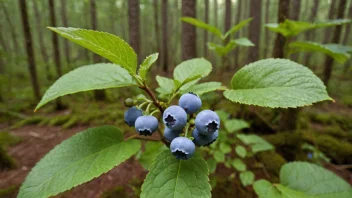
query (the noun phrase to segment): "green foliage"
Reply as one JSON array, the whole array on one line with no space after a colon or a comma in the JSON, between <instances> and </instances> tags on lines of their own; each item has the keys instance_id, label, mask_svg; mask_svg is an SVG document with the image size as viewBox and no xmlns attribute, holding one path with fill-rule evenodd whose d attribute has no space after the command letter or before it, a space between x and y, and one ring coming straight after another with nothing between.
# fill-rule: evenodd
<instances>
[{"instance_id":1,"label":"green foliage","mask_svg":"<svg viewBox=\"0 0 352 198\"><path fill-rule=\"evenodd\" d=\"M164 150L168 150L167 149L164 144L163 144L160 142L147 142L145 145L145 150L139 158L140 159L138 159L141 165L147 170L148 170L153 161L157 155L159 153Z\"/></svg>"},{"instance_id":2,"label":"green foliage","mask_svg":"<svg viewBox=\"0 0 352 198\"><path fill-rule=\"evenodd\" d=\"M114 35L104 32L74 28L53 27L49 27L49 29L59 34L65 38L84 47L97 54L101 56L106 58L112 62L119 65L124 68L132 74L136 74L137 62L137 56L133 49L126 42L120 38Z\"/></svg>"},{"instance_id":3,"label":"green foliage","mask_svg":"<svg viewBox=\"0 0 352 198\"><path fill-rule=\"evenodd\" d=\"M211 71L212 71L212 67L210 62L203 58L194 58L196 59L187 60L176 66L173 73L174 79L180 84L177 87L184 85L189 82L208 76Z\"/></svg>"},{"instance_id":4,"label":"green foliage","mask_svg":"<svg viewBox=\"0 0 352 198\"><path fill-rule=\"evenodd\" d=\"M129 140L125 142L122 134L119 129L111 126L104 126L102 127L92 128L75 135L69 139L63 142L52 150L43 158L37 164L28 175L20 190L18 197L47 197L52 196L88 181L108 171L132 156L140 149L140 142L136 140Z\"/></svg>"},{"instance_id":5,"label":"green foliage","mask_svg":"<svg viewBox=\"0 0 352 198\"><path fill-rule=\"evenodd\" d=\"M276 198L287 197L318 198L319 197L328 198L339 197L344 198L351 197L352 193L352 188L348 183L331 172L319 166L305 162L293 162L285 165L281 168L280 175L280 184L275 184L273 185L269 182L265 180L259 180L254 183L254 189L260 198L267 197L278 197Z\"/></svg>"},{"instance_id":6,"label":"green foliage","mask_svg":"<svg viewBox=\"0 0 352 198\"><path fill-rule=\"evenodd\" d=\"M211 187L208 181L208 170L206 161L201 157L197 155L188 160L178 160L168 151L164 151L157 155L152 164L149 172L142 186L142 192L140 196L142 198L153 197L157 198L174 197L183 197L187 198L200 197L211 197Z\"/></svg>"},{"instance_id":7,"label":"green foliage","mask_svg":"<svg viewBox=\"0 0 352 198\"><path fill-rule=\"evenodd\" d=\"M290 53L303 52L320 52L332 57L333 58L338 62L342 64L346 62L351 56L352 51L352 47L338 44L322 44L314 42L308 42L310 41L305 42L299 41L295 41L297 42L293 42L289 43Z\"/></svg>"},{"instance_id":8,"label":"green foliage","mask_svg":"<svg viewBox=\"0 0 352 198\"><path fill-rule=\"evenodd\" d=\"M45 93L43 97L37 106L36 110L42 106L50 101L62 96L83 91L87 91L91 90L112 88L136 85L132 77L126 70L119 66L114 64L110 64L98 63L100 64L89 65L80 67L64 75L57 80Z\"/></svg>"},{"instance_id":9,"label":"green foliage","mask_svg":"<svg viewBox=\"0 0 352 198\"><path fill-rule=\"evenodd\" d=\"M231 164L235 169L241 172L246 171L247 167L245 163L241 162L243 161L241 160L237 158L233 160Z\"/></svg>"},{"instance_id":10,"label":"green foliage","mask_svg":"<svg viewBox=\"0 0 352 198\"><path fill-rule=\"evenodd\" d=\"M231 82L232 86L232 90L228 90L224 92L224 96L231 101L245 104L276 108L298 107L310 105L316 102L327 100L332 100L328 95L325 87L322 81L311 71L307 68L299 64L289 60L283 59L265 59L250 64L240 69L233 77Z\"/></svg>"},{"instance_id":11,"label":"green foliage","mask_svg":"<svg viewBox=\"0 0 352 198\"><path fill-rule=\"evenodd\" d=\"M145 59L142 63L138 72L140 77L144 80L145 80L146 76L147 73L151 66L158 58L159 53L156 53L152 54L145 58Z\"/></svg>"},{"instance_id":12,"label":"green foliage","mask_svg":"<svg viewBox=\"0 0 352 198\"><path fill-rule=\"evenodd\" d=\"M208 31L216 36L221 39L223 38L221 31L217 28L208 24L204 23L204 22L194 18L188 17L182 17L181 20L188 23L200 28L204 29Z\"/></svg>"},{"instance_id":13,"label":"green foliage","mask_svg":"<svg viewBox=\"0 0 352 198\"><path fill-rule=\"evenodd\" d=\"M234 26L228 31L224 34L223 39L225 39L229 36L235 33L241 29L245 26L249 24L252 20L252 18L248 18L248 19L243 20L238 23L238 24Z\"/></svg>"},{"instance_id":14,"label":"green foliage","mask_svg":"<svg viewBox=\"0 0 352 198\"><path fill-rule=\"evenodd\" d=\"M227 88L223 86L222 86L220 82L207 82L203 83L197 84L192 85L189 87L185 89L181 89L181 94L189 92L192 92L200 96L206 93L211 92L218 90L223 90Z\"/></svg>"},{"instance_id":15,"label":"green foliage","mask_svg":"<svg viewBox=\"0 0 352 198\"><path fill-rule=\"evenodd\" d=\"M255 177L256 176L252 173L254 172L248 171L243 171L245 172L241 172L239 177L240 177L241 182L243 186L245 186L252 185L254 181Z\"/></svg>"},{"instance_id":16,"label":"green foliage","mask_svg":"<svg viewBox=\"0 0 352 198\"><path fill-rule=\"evenodd\" d=\"M237 145L235 149L237 155L243 158L245 158L247 154L247 152L245 148L243 146Z\"/></svg>"},{"instance_id":17,"label":"green foliage","mask_svg":"<svg viewBox=\"0 0 352 198\"><path fill-rule=\"evenodd\" d=\"M252 146L251 147L252 152L255 153L264 151L273 150L274 148L274 146L269 143L262 138L258 136L253 134L249 135L242 134L238 134L237 137L238 138L245 144L248 145Z\"/></svg>"},{"instance_id":18,"label":"green foliage","mask_svg":"<svg viewBox=\"0 0 352 198\"><path fill-rule=\"evenodd\" d=\"M231 120L226 120L224 124L226 129L229 133L233 133L240 130L247 128L249 128L250 127L248 123L246 121L239 119L229 119Z\"/></svg>"},{"instance_id":19,"label":"green foliage","mask_svg":"<svg viewBox=\"0 0 352 198\"><path fill-rule=\"evenodd\" d=\"M295 21L287 19L284 22L279 24L275 23L266 24L266 27L270 29L272 31L280 34L286 37L292 37L309 30L333 26L347 24L347 23L351 23L351 20L347 19L339 19L327 21L313 23L300 21Z\"/></svg>"}]
</instances>

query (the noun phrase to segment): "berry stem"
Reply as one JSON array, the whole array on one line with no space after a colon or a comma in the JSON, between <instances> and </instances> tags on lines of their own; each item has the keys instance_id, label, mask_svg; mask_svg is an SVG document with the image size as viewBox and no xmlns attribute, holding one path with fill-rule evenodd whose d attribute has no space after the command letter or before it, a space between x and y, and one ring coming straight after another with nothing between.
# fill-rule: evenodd
<instances>
[{"instance_id":1,"label":"berry stem","mask_svg":"<svg viewBox=\"0 0 352 198\"><path fill-rule=\"evenodd\" d=\"M188 137L189 127L190 129L190 125L188 122L185 127L185 137Z\"/></svg>"},{"instance_id":2,"label":"berry stem","mask_svg":"<svg viewBox=\"0 0 352 198\"><path fill-rule=\"evenodd\" d=\"M160 104L160 103L148 86L145 83L141 86L140 87L141 89L147 92L149 96L150 96L152 100L154 105L159 109L162 114L164 111L163 107Z\"/></svg>"},{"instance_id":3,"label":"berry stem","mask_svg":"<svg viewBox=\"0 0 352 198\"><path fill-rule=\"evenodd\" d=\"M135 134L136 135L129 136L126 140L126 141L130 139L139 139L147 141L162 141L158 139L154 139L146 138L142 136Z\"/></svg>"},{"instance_id":4,"label":"berry stem","mask_svg":"<svg viewBox=\"0 0 352 198\"><path fill-rule=\"evenodd\" d=\"M151 116L156 113L161 111L157 110L159 109L155 110L149 114L151 115Z\"/></svg>"}]
</instances>

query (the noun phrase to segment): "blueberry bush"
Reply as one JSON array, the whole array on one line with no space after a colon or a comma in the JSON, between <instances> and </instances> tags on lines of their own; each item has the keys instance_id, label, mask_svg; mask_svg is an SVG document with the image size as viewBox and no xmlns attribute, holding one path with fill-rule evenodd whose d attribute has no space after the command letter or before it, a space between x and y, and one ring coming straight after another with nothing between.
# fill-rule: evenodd
<instances>
[{"instance_id":1,"label":"blueberry bush","mask_svg":"<svg viewBox=\"0 0 352 198\"><path fill-rule=\"evenodd\" d=\"M209 172L214 172L214 165L219 162L232 167L240 172L239 176L243 186L252 185L259 197L349 197L352 192L350 186L332 173L314 164L295 162L284 165L280 173L280 183L273 184L265 180L255 180L255 174L246 169L246 165L241 159L253 157L254 153L273 149L273 146L258 136L238 133L233 133L250 125L244 121L237 119L229 119L225 112L217 110L202 109L202 94L217 91L222 93L230 102L274 108L293 108L305 106L325 100L331 100L322 81L310 71L307 67L286 59L265 59L247 65L234 74L229 88L218 82L198 82L203 78L209 75L213 69L211 63L203 58L196 58L182 62L173 70L173 78L159 76L155 77L159 87L154 90L146 83L152 79L147 73L158 57L157 53L150 55L138 66L136 53L128 44L118 37L108 33L74 28L59 28L51 27L49 29L101 56L112 62L82 66L62 76L48 89L34 111L47 103L61 96L84 91L124 87L139 87L146 95L131 96L125 100L126 111L123 119L132 129L124 134L117 126L104 126L87 129L62 142L41 159L31 171L22 185L18 197L48 197L56 195L95 178L134 156L149 170L142 186L140 197L162 198L167 197L211 197L211 186L209 182ZM148 136L156 136L158 142L151 142ZM225 155L233 151L235 155L231 157ZM142 147L143 141L147 141L143 152ZM178 105L174 104L178 98Z\"/></svg>"}]
</instances>

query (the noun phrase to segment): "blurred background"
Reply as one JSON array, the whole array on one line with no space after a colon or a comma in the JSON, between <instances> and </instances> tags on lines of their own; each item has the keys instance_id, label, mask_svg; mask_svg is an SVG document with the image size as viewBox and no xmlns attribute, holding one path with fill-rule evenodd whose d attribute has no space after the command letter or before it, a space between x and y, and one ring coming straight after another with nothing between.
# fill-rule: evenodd
<instances>
[{"instance_id":1,"label":"blurred background","mask_svg":"<svg viewBox=\"0 0 352 198\"><path fill-rule=\"evenodd\" d=\"M229 88L231 78L236 71L248 63L265 58L274 57L276 34L264 27L268 23L278 23L281 8L287 7L283 18L302 21L313 22L342 18L352 19L352 0L145 0L0 0L0 156L0 197L15 197L19 186L35 163L57 144L74 134L89 127L106 124L116 125L127 133L133 133L133 129L126 126L123 120L124 107L123 102L126 98L141 93L138 89L125 88L81 93L65 97L50 103L34 114L33 110L48 87L59 77L71 70L84 65L108 61L57 35L45 27L52 26L72 27L97 30L111 33L120 37L130 44L137 53L139 62L152 53L159 52L159 58L149 75L149 81L153 88L157 87L155 75L171 76L175 66L184 60L201 56L212 62L213 71L207 79L221 82ZM246 133L256 133L275 146L277 150L261 154L256 158L267 168L266 172L275 180L281 165L289 161L300 160L322 164L351 183L352 157L352 78L351 59L343 64L333 61L327 61L327 56L321 53L296 53L291 59L306 66L325 81L329 94L336 102L322 102L311 107L301 108L298 115L289 118L291 125L282 126L283 120L280 110L244 106L232 103L224 99L221 92L207 94L202 97L208 108L227 111L229 118L241 119L249 125L240 131ZM138 197L140 186L147 171L133 159L128 161L102 176L57 197ZM254 47L238 47L227 55L226 65L218 55L207 47L208 42L219 42L215 36L180 20L182 16L193 17L215 26L225 32L240 21L252 17L253 21L232 37L246 37L254 43ZM227 178L234 172L222 161L218 161L212 177L216 180L213 190L213 197L233 197L238 194L242 197L255 197L252 189L241 187L236 180ZM351 22L344 25L312 30L293 38L297 40L307 40L322 43L336 42L345 45L352 45ZM327 79L325 73L328 68L332 68L331 74ZM311 155L315 152L322 156L312 159ZM336 28L341 29L337 35Z\"/></svg>"}]
</instances>

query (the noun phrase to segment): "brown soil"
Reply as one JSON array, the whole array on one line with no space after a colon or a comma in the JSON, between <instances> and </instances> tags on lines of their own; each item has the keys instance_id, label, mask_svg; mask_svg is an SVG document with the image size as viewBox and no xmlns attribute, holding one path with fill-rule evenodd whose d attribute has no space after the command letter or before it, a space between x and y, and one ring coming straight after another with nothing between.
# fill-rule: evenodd
<instances>
[{"instance_id":1,"label":"brown soil","mask_svg":"<svg viewBox=\"0 0 352 198\"><path fill-rule=\"evenodd\" d=\"M8 153L16 160L18 167L17 169L7 170L0 172L0 189L5 189L14 186L20 186L31 169L41 158L58 144L73 135L87 128L88 127L77 127L63 131L60 127L48 127L26 126L12 131L10 132L24 140L15 146L8 148ZM69 191L57 196L58 197L63 197L68 198L72 197L77 198L88 198L100 197L102 193L110 189L120 186L126 187L128 182L136 178L141 179L145 177L146 173L136 160L130 159L116 167L110 171L87 183L81 185ZM16 197L18 191L15 192L8 197Z\"/></svg>"}]
</instances>

